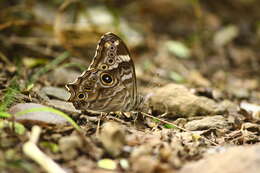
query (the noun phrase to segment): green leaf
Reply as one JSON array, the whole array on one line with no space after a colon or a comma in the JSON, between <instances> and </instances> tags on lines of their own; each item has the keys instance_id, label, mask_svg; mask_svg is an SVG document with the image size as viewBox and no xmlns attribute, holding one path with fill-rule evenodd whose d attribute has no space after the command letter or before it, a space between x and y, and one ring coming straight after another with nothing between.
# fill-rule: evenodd
<instances>
[{"instance_id":1,"label":"green leaf","mask_svg":"<svg viewBox=\"0 0 260 173\"><path fill-rule=\"evenodd\" d=\"M185 47L187 46L182 43L183 42L176 41L170 40L172 41L167 41L166 44L166 46L169 52L172 53L177 56L177 57L186 59L190 58L191 54L189 48Z\"/></svg>"},{"instance_id":2,"label":"green leaf","mask_svg":"<svg viewBox=\"0 0 260 173\"><path fill-rule=\"evenodd\" d=\"M23 135L25 133L26 129L23 125L17 122L11 122L4 120L0 120L0 129L7 127L10 128L14 128L15 133L20 134L18 135Z\"/></svg>"},{"instance_id":3,"label":"green leaf","mask_svg":"<svg viewBox=\"0 0 260 173\"><path fill-rule=\"evenodd\" d=\"M202 138L201 137L199 134L194 134L193 132L192 136L193 140L197 141Z\"/></svg>"},{"instance_id":4,"label":"green leaf","mask_svg":"<svg viewBox=\"0 0 260 173\"><path fill-rule=\"evenodd\" d=\"M171 70L170 74L169 74L171 79L178 83L183 83L185 81L184 77L179 74L179 73L172 71Z\"/></svg>"},{"instance_id":5,"label":"green leaf","mask_svg":"<svg viewBox=\"0 0 260 173\"><path fill-rule=\"evenodd\" d=\"M103 160L99 160L97 164L99 168L101 168L111 170L115 170L117 167L117 165L115 161L110 159L101 159Z\"/></svg>"},{"instance_id":6,"label":"green leaf","mask_svg":"<svg viewBox=\"0 0 260 173\"><path fill-rule=\"evenodd\" d=\"M120 159L119 163L122 168L126 170L127 168L128 170L130 166L128 160L126 159Z\"/></svg>"},{"instance_id":7,"label":"green leaf","mask_svg":"<svg viewBox=\"0 0 260 173\"><path fill-rule=\"evenodd\" d=\"M53 153L55 153L59 152L59 147L56 143L44 141L45 142L40 142L40 146L45 148L49 148Z\"/></svg>"},{"instance_id":8,"label":"green leaf","mask_svg":"<svg viewBox=\"0 0 260 173\"><path fill-rule=\"evenodd\" d=\"M45 64L47 63L47 59L41 58L26 57L25 56L22 60L24 65L28 68L32 68L39 65Z\"/></svg>"},{"instance_id":9,"label":"green leaf","mask_svg":"<svg viewBox=\"0 0 260 173\"><path fill-rule=\"evenodd\" d=\"M157 123L159 123L161 121L155 118L154 118L151 120Z\"/></svg>"},{"instance_id":10,"label":"green leaf","mask_svg":"<svg viewBox=\"0 0 260 173\"><path fill-rule=\"evenodd\" d=\"M0 112L0 118L10 118L12 115L7 112Z\"/></svg>"},{"instance_id":11,"label":"green leaf","mask_svg":"<svg viewBox=\"0 0 260 173\"><path fill-rule=\"evenodd\" d=\"M165 127L163 128L172 129L177 127L171 124L164 124L163 126Z\"/></svg>"},{"instance_id":12,"label":"green leaf","mask_svg":"<svg viewBox=\"0 0 260 173\"><path fill-rule=\"evenodd\" d=\"M15 134L16 133L20 135L24 134L26 130L26 128L21 124L17 122L10 122L9 126L12 126L12 123L14 123L15 130Z\"/></svg>"},{"instance_id":13,"label":"green leaf","mask_svg":"<svg viewBox=\"0 0 260 173\"><path fill-rule=\"evenodd\" d=\"M33 83L29 84L26 88L26 91L30 91L34 86L34 84Z\"/></svg>"}]
</instances>

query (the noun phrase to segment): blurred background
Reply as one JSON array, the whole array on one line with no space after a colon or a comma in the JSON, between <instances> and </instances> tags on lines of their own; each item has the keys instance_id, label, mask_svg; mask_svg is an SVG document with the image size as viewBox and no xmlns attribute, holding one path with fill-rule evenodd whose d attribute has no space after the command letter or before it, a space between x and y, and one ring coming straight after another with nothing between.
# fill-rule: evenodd
<instances>
[{"instance_id":1,"label":"blurred background","mask_svg":"<svg viewBox=\"0 0 260 173\"><path fill-rule=\"evenodd\" d=\"M25 91L32 83L36 86L47 85L62 86L86 69L94 56L96 46L100 36L107 32L113 32L120 36L128 46L135 64L140 90L151 87L164 85L171 82L183 84L196 89L196 91L204 95L208 94L217 99L223 99L227 98L237 101L244 99L260 103L259 78L260 72L259 68L260 62L259 46L260 40L260 1L254 0L226 0L212 1L190 0L75 0L1 0L0 8L0 90L8 87L13 78L19 75L19 85L24 85ZM52 63L56 67L51 72L47 70L38 75L34 75L42 67L54 61L65 52L67 57L56 63Z\"/></svg>"}]
</instances>

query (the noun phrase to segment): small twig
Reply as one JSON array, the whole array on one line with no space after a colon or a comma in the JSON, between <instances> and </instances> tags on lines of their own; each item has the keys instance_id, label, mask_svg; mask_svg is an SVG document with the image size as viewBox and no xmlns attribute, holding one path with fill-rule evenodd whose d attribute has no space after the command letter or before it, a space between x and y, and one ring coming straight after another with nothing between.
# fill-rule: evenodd
<instances>
[{"instance_id":1,"label":"small twig","mask_svg":"<svg viewBox=\"0 0 260 173\"><path fill-rule=\"evenodd\" d=\"M194 133L184 128L180 127L175 124L168 121L164 120L161 119L145 113L143 112L140 113L145 116L150 118L155 119L161 122L172 125L177 128L186 132L188 132L192 134ZM206 141L207 141L216 146L220 145L208 139L207 138L200 135L199 135L200 137Z\"/></svg>"},{"instance_id":2,"label":"small twig","mask_svg":"<svg viewBox=\"0 0 260 173\"><path fill-rule=\"evenodd\" d=\"M49 157L42 152L37 146L36 143L37 143L41 132L41 128L38 126L34 126L32 129L32 130L29 141L27 142L23 145L23 152L29 157L40 165L44 169L49 173L66 173L62 168Z\"/></svg>"}]
</instances>

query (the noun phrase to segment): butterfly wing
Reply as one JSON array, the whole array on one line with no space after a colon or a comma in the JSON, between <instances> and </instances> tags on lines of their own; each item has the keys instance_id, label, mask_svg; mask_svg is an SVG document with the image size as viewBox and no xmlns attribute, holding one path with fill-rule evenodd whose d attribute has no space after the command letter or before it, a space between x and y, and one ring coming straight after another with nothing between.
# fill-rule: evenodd
<instances>
[{"instance_id":1,"label":"butterfly wing","mask_svg":"<svg viewBox=\"0 0 260 173\"><path fill-rule=\"evenodd\" d=\"M129 52L125 44L119 37L112 33L108 33L103 36L99 42L94 58L87 71L83 72L83 73L74 83L66 85L71 93L71 98L68 100L73 102L75 106L81 109L88 109L107 112L114 111L129 111L134 109L137 105L137 94L136 81L135 70L133 61L130 57ZM84 88L92 88L91 92L85 92ZM84 100L76 97L82 96L82 92L84 95ZM110 84L104 81L109 81L111 77L112 83ZM91 79L95 75L96 80Z\"/></svg>"}]
</instances>

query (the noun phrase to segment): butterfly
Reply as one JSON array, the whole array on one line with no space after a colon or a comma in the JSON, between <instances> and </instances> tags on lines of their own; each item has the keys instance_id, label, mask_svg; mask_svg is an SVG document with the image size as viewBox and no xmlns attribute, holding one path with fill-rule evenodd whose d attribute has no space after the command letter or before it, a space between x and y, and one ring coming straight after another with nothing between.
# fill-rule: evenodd
<instances>
[{"instance_id":1,"label":"butterfly","mask_svg":"<svg viewBox=\"0 0 260 173\"><path fill-rule=\"evenodd\" d=\"M122 111L126 112L134 110L138 107L140 100L137 91L136 77L134 63L130 56L129 50L124 42L116 35L110 32L103 35L98 43L94 57L88 69L81 74L75 81L66 85L66 89L67 88L71 95L68 101L73 103L76 109L82 110L84 111L89 110L103 112L111 112Z\"/></svg>"}]
</instances>

